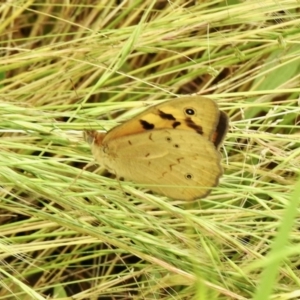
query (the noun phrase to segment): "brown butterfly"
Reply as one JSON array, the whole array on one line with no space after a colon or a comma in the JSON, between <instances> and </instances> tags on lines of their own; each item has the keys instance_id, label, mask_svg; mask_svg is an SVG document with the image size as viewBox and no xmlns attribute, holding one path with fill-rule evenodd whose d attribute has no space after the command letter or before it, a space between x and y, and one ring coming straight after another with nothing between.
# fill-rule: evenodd
<instances>
[{"instance_id":1,"label":"brown butterfly","mask_svg":"<svg viewBox=\"0 0 300 300\"><path fill-rule=\"evenodd\" d=\"M155 192L175 199L192 200L198 198L203 198L209 194L212 187L216 186L223 171L221 165L221 156L218 150L227 132L228 126L228 117L224 112L220 111L216 103L211 99L199 96L188 96L167 101L150 107L131 119L105 133L101 133L94 131L85 131L85 140L91 144L92 152L96 160L109 171L119 177L141 184Z\"/></svg>"}]
</instances>

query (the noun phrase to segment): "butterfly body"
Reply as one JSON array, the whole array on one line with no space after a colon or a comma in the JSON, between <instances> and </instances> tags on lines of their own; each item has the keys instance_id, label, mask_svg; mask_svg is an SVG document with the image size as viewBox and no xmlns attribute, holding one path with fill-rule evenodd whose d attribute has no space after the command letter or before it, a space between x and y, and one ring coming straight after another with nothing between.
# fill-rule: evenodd
<instances>
[{"instance_id":1,"label":"butterfly body","mask_svg":"<svg viewBox=\"0 0 300 300\"><path fill-rule=\"evenodd\" d=\"M227 116L219 110L215 102L207 98L199 97L184 97L165 102L149 108L132 119L114 128L105 134L94 131L86 131L86 140L92 144L92 152L97 161L115 175L140 184L153 191L171 198L190 200L206 196L210 191L211 187L216 186L222 173L221 158L218 148L226 133L228 125Z\"/></svg>"}]
</instances>

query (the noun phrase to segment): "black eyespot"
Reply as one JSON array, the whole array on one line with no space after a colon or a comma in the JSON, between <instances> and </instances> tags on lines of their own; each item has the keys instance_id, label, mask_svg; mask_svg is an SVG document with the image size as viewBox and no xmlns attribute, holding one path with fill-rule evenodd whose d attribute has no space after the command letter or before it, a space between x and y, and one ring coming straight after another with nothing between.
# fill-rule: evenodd
<instances>
[{"instance_id":1,"label":"black eyespot","mask_svg":"<svg viewBox=\"0 0 300 300\"><path fill-rule=\"evenodd\" d=\"M189 173L187 173L186 175L185 173L185 178L189 180L193 179L193 175Z\"/></svg>"},{"instance_id":2,"label":"black eyespot","mask_svg":"<svg viewBox=\"0 0 300 300\"><path fill-rule=\"evenodd\" d=\"M180 147L179 144L175 144L173 145L175 148L179 148Z\"/></svg>"},{"instance_id":3,"label":"black eyespot","mask_svg":"<svg viewBox=\"0 0 300 300\"><path fill-rule=\"evenodd\" d=\"M166 137L166 141L168 142L171 142L172 138L171 140L171 137Z\"/></svg>"},{"instance_id":4,"label":"black eyespot","mask_svg":"<svg viewBox=\"0 0 300 300\"><path fill-rule=\"evenodd\" d=\"M196 114L196 112L194 108L185 108L185 111L186 115L192 116Z\"/></svg>"}]
</instances>

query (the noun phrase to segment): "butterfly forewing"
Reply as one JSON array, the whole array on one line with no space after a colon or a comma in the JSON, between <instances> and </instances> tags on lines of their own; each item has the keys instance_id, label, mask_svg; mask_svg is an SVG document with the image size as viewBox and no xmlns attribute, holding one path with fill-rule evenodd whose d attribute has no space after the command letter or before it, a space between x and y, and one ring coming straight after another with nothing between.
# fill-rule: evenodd
<instances>
[{"instance_id":1,"label":"butterfly forewing","mask_svg":"<svg viewBox=\"0 0 300 300\"><path fill-rule=\"evenodd\" d=\"M164 102L150 107L140 114L120 125L112 129L107 136L106 139L115 139L122 136L134 134L157 129L176 129L192 131L212 141L215 137L215 131L220 119L220 112L216 103L211 99L199 96L193 96L191 97L182 97ZM223 122L226 127L222 135L226 134L228 124Z\"/></svg>"}]
</instances>

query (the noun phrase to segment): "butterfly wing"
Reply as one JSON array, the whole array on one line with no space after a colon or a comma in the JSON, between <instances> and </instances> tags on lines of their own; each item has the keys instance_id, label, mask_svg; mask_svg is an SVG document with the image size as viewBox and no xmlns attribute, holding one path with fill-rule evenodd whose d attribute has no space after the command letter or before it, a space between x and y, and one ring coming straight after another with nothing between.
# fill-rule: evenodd
<instances>
[{"instance_id":1,"label":"butterfly wing","mask_svg":"<svg viewBox=\"0 0 300 300\"><path fill-rule=\"evenodd\" d=\"M157 105L152 106L128 121L112 129L107 136L107 140L115 139L124 136L159 129L172 129L192 131L199 135L200 135L213 142L216 148L218 148L222 141L227 131L228 125L228 118L226 114L220 111L216 103L211 99L200 96L189 96L170 100Z\"/></svg>"},{"instance_id":2,"label":"butterfly wing","mask_svg":"<svg viewBox=\"0 0 300 300\"><path fill-rule=\"evenodd\" d=\"M119 177L123 177L127 180L143 185L153 191L171 198L189 200L204 197L210 192L210 188L217 185L219 178L222 174L222 168L220 164L221 157L214 144L201 135L196 134L192 131L172 129L159 129L152 131L148 131L128 136L124 136L111 140L103 144L102 153L99 153L99 147L92 152L97 151L96 159L108 169Z\"/></svg>"}]
</instances>

